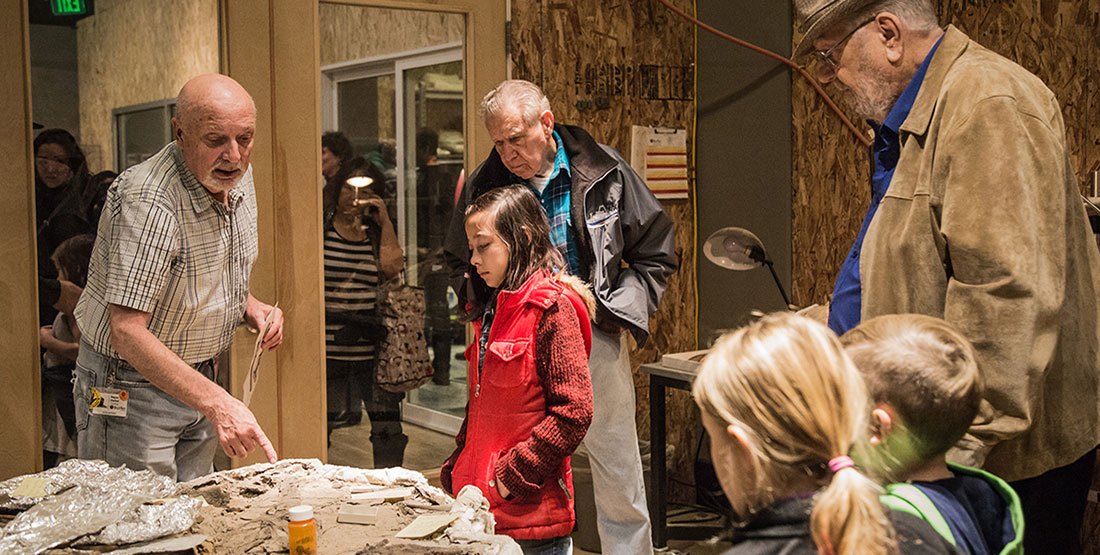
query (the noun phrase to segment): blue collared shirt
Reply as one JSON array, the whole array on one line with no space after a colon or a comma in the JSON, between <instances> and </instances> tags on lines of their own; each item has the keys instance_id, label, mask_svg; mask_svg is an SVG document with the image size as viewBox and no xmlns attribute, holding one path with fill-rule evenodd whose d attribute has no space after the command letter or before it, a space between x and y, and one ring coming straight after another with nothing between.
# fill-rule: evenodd
<instances>
[{"instance_id":1,"label":"blue collared shirt","mask_svg":"<svg viewBox=\"0 0 1100 555\"><path fill-rule=\"evenodd\" d=\"M829 314L828 325L839 336L860 323L861 315L861 298L860 257L863 240L870 223L892 179L900 154L900 127L908 116L919 91L931 60L940 44L938 40L922 63L906 88L902 93L881 125L870 122L876 134L872 153L875 164L871 187L871 202L856 239L838 274L835 284Z\"/></svg>"},{"instance_id":2,"label":"blue collared shirt","mask_svg":"<svg viewBox=\"0 0 1100 555\"><path fill-rule=\"evenodd\" d=\"M568 158L558 133L554 130L553 135L557 146L554 165L548 182L541 192L530 183L519 178L513 174L513 181L525 183L539 200L548 218L551 242L560 251L568 266L569 274L578 275L580 265L571 225L571 172Z\"/></svg>"}]
</instances>

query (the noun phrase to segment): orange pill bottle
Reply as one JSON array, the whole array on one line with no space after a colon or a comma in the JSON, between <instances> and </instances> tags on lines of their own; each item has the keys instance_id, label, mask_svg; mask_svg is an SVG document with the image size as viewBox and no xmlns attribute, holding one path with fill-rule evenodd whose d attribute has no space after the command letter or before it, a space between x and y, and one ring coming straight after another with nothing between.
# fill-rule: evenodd
<instances>
[{"instance_id":1,"label":"orange pill bottle","mask_svg":"<svg viewBox=\"0 0 1100 555\"><path fill-rule=\"evenodd\" d=\"M308 505L300 505L288 509L290 522L288 529L289 551L291 555L317 555L317 529L312 507Z\"/></svg>"}]
</instances>

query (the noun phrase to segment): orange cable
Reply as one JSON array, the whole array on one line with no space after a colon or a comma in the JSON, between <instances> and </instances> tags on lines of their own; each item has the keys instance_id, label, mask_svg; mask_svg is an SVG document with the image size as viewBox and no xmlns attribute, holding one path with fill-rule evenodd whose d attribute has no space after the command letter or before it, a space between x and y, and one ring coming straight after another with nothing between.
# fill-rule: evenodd
<instances>
[{"instance_id":1,"label":"orange cable","mask_svg":"<svg viewBox=\"0 0 1100 555\"><path fill-rule=\"evenodd\" d=\"M773 52L727 34L715 28L684 12L671 4L669 0L657 0L670 10L701 28L738 45L758 53L772 58L784 64L797 71L814 89L832 111L836 113L844 124L866 148L871 146L871 140L855 126L851 120L844 114L816 80L801 66L789 59Z\"/></svg>"}]
</instances>

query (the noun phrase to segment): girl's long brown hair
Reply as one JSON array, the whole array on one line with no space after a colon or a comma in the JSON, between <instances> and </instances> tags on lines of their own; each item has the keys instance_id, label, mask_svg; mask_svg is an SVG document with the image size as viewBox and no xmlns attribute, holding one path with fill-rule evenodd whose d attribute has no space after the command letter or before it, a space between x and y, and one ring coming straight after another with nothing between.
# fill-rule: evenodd
<instances>
[{"instance_id":1,"label":"girl's long brown hair","mask_svg":"<svg viewBox=\"0 0 1100 555\"><path fill-rule=\"evenodd\" d=\"M514 290L519 288L536 272L544 269L553 272L563 269L565 265L563 256L551 242L549 224L544 210L532 192L524 185L512 185L491 190L475 199L467 208L465 214L466 221L475 214L486 214L488 223L509 249L509 261L505 277L499 288L503 290ZM470 314L473 318L479 316L492 296L492 291L472 268L468 273L473 286L472 302L474 307Z\"/></svg>"}]
</instances>

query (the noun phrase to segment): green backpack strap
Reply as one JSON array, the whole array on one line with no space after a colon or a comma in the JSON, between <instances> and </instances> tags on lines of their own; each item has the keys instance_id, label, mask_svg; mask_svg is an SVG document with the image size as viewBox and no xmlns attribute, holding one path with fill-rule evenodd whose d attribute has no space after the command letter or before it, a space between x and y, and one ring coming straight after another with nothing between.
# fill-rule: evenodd
<instances>
[{"instance_id":1,"label":"green backpack strap","mask_svg":"<svg viewBox=\"0 0 1100 555\"><path fill-rule=\"evenodd\" d=\"M925 521L938 533L953 545L958 545L946 521L932 502L919 488L907 483L895 483L886 486L886 494L880 497L882 503L889 508L913 515Z\"/></svg>"}]
</instances>

